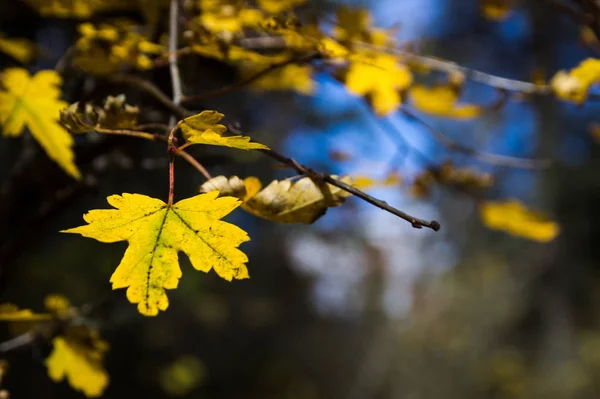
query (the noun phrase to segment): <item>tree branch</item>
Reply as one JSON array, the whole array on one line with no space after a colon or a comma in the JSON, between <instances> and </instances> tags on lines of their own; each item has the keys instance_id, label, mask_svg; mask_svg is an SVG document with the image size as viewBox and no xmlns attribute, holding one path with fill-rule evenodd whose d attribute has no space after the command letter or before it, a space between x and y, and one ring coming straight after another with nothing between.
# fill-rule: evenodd
<instances>
[{"instance_id":1,"label":"tree branch","mask_svg":"<svg viewBox=\"0 0 600 399\"><path fill-rule=\"evenodd\" d=\"M264 69L246 78L234 83L198 95L190 96L185 96L182 101L187 102L198 101L217 96L227 93L241 87L252 83L271 72L291 64L304 64L320 57L320 53L316 52L312 52L304 56L296 58L292 58L276 63L270 65Z\"/></svg>"},{"instance_id":2,"label":"tree branch","mask_svg":"<svg viewBox=\"0 0 600 399\"><path fill-rule=\"evenodd\" d=\"M538 159L532 159L515 157L497 154L482 152L470 147L464 145L454 140L421 119L415 114L403 107L400 111L411 120L415 121L421 125L436 139L443 145L450 150L458 152L492 165L523 169L540 169L547 168L550 164L550 160Z\"/></svg>"}]
</instances>

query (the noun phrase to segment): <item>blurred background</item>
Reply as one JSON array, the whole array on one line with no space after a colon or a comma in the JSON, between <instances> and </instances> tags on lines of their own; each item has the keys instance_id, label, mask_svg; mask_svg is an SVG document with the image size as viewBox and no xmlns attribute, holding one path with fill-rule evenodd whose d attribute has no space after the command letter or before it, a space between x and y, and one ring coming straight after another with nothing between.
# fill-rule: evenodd
<instances>
[{"instance_id":1,"label":"blurred background","mask_svg":"<svg viewBox=\"0 0 600 399\"><path fill-rule=\"evenodd\" d=\"M260 141L318 170L383 179L391 170L400 173L404 185L374 188L368 192L409 213L443 224L440 232L413 229L409 224L353 197L312 225L280 225L237 210L226 219L247 230L252 240L241 247L249 256L250 279L228 283L214 274L194 271L185 255L179 256L183 274L177 290L169 291L170 309L153 318L142 317L125 299L125 290L111 291L109 279L128 244L106 244L57 231L83 224L81 215L90 209L106 208L106 196L131 191L165 199L167 192L167 157L161 144L124 138L77 137L77 164L87 177L84 184L73 186L69 178L44 155L30 138L0 140L0 178L3 184L0 203L0 300L42 312L45 295L61 292L75 305L100 304L91 319L111 346L105 362L111 382L103 397L110 398L362 398L600 398L600 209L599 148L589 132L600 108L592 102L577 107L546 97L510 98L502 107L469 122L423 117L429 123L460 142L487 152L553 160L550 169L530 170L497 167L448 151L417 124L398 113L378 120L366 104L328 74L316 74L315 96L238 90L193 107L219 110ZM579 43L579 25L547 1L524 1L501 22L483 18L479 0L376 0L346 3L370 9L375 27L397 28L398 42L420 52L503 77L531 81L536 73L548 79L559 69L571 68L594 53ZM516 198L552 216L561 226L560 237L545 245L486 229L478 218L475 198L455 190L436 186L427 198L415 198L409 186L421 171L447 161L495 176L495 185L484 195L488 198ZM52 68L76 37L76 21L40 17L21 1L0 2L0 31L14 37L27 37L48 51L32 70ZM7 354L10 368L4 384L14 398L82 398L65 383L56 384L47 378L44 360L50 346L42 343ZM260 176L264 182L293 175L259 154L215 148L192 150L214 175ZM181 59L185 92L196 93L236 81L235 71L198 57ZM160 105L135 89L105 85L95 96L126 93L128 101L154 116L167 115ZM183 162L177 163L176 198L192 196L204 179ZM499 94L493 89L469 81L464 98L478 104L492 104ZM64 100L77 102L90 81L75 74L65 81ZM169 72L164 68L143 73L170 94ZM327 14L340 3L314 1L310 6ZM0 54L0 67L15 65L11 59ZM3 327L2 340L10 338L9 330Z\"/></svg>"}]
</instances>

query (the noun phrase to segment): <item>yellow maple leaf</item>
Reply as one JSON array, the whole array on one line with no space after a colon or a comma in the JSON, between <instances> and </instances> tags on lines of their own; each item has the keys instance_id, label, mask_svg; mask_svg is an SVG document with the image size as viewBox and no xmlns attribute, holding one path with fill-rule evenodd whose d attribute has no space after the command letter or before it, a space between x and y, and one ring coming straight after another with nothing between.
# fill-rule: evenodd
<instances>
[{"instance_id":1,"label":"yellow maple leaf","mask_svg":"<svg viewBox=\"0 0 600 399\"><path fill-rule=\"evenodd\" d=\"M528 209L521 203L514 199L498 202L484 202L480 207L480 215L484 224L491 229L504 231L510 234L536 241L543 242L548 242L552 240L559 234L560 228L556 222L549 220L542 215L534 211Z\"/></svg>"},{"instance_id":2,"label":"yellow maple leaf","mask_svg":"<svg viewBox=\"0 0 600 399\"><path fill-rule=\"evenodd\" d=\"M268 149L268 147L259 143L250 142L250 137L246 136L222 136L228 130L224 125L217 123L222 119L224 115L216 111L206 110L197 115L186 118L180 122L180 127L187 143L192 144L202 144L222 146L246 150L261 149Z\"/></svg>"},{"instance_id":3,"label":"yellow maple leaf","mask_svg":"<svg viewBox=\"0 0 600 399\"><path fill-rule=\"evenodd\" d=\"M586 101L591 86L600 81L600 59L588 58L570 71L558 71L551 80L550 85L555 94L560 98L564 100L574 102L580 104Z\"/></svg>"},{"instance_id":4,"label":"yellow maple leaf","mask_svg":"<svg viewBox=\"0 0 600 399\"><path fill-rule=\"evenodd\" d=\"M59 111L68 105L59 99L61 93L58 87L61 83L61 78L55 71L45 70L30 76L26 69L19 68L9 68L2 71L0 82L4 89L0 91L0 123L5 136L19 136L26 126L51 159L58 163L68 174L79 180L81 174L74 163L73 138L58 122L59 118Z\"/></svg>"},{"instance_id":5,"label":"yellow maple leaf","mask_svg":"<svg viewBox=\"0 0 600 399\"><path fill-rule=\"evenodd\" d=\"M376 114L383 116L398 109L400 105L401 101L400 91L407 89L412 82L412 75L407 67L399 63L395 56L383 53L361 52L357 58L353 58L345 78L345 83L349 91L354 94L368 97Z\"/></svg>"},{"instance_id":6,"label":"yellow maple leaf","mask_svg":"<svg viewBox=\"0 0 600 399\"><path fill-rule=\"evenodd\" d=\"M201 185L200 191L217 193L216 189L221 196L226 195L235 196L243 201L242 209L259 217L281 223L300 223L311 224L324 215L329 207L335 207L341 205L350 194L335 186L325 183L318 183L309 177L305 177L295 182L289 180L273 181L266 187L261 190L262 185L259 179L255 177L250 177L242 180L235 176L229 179L223 176L218 176ZM348 184L353 183L347 176L340 180Z\"/></svg>"},{"instance_id":7,"label":"yellow maple leaf","mask_svg":"<svg viewBox=\"0 0 600 399\"><path fill-rule=\"evenodd\" d=\"M441 85L432 87L428 87L421 85L415 85L410 88L410 98L413 106L423 112L439 116L460 119L471 119L480 115L481 111L481 107L473 104L457 104L459 93L453 85Z\"/></svg>"},{"instance_id":8,"label":"yellow maple leaf","mask_svg":"<svg viewBox=\"0 0 600 399\"><path fill-rule=\"evenodd\" d=\"M248 234L236 226L219 220L239 206L241 202L232 197L217 198L218 191L182 200L171 206L158 199L138 194L113 195L107 198L109 204L117 209L93 210L83 216L88 225L62 231L68 233L74 233L103 242L129 241L129 245L120 264L111 277L112 289L127 288L127 298L132 303L137 303L139 312L148 316L157 315L159 310L165 311L169 304L165 289L175 289L182 274L178 260L178 251L186 253L195 269L206 272L212 268L225 280L249 278L246 266L247 256L237 248L241 243L249 240Z\"/></svg>"},{"instance_id":9,"label":"yellow maple leaf","mask_svg":"<svg viewBox=\"0 0 600 399\"><path fill-rule=\"evenodd\" d=\"M45 361L49 376L53 381L58 382L66 378L72 388L81 391L88 397L96 397L101 396L109 381L109 376L103 366L104 354L108 349L108 344L99 338L96 331L85 326L67 327L65 335L56 336L53 340L53 350Z\"/></svg>"},{"instance_id":10,"label":"yellow maple leaf","mask_svg":"<svg viewBox=\"0 0 600 399\"><path fill-rule=\"evenodd\" d=\"M0 52L4 52L22 63L26 64L31 61L35 54L35 47L34 43L29 40L21 38L7 38L0 32Z\"/></svg>"}]
</instances>

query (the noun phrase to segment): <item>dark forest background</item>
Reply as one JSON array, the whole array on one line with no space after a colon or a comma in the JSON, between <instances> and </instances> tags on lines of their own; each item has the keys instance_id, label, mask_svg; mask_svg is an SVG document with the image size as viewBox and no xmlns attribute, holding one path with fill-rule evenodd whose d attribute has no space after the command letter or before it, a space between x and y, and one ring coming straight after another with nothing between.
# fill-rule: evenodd
<instances>
[{"instance_id":1,"label":"dark forest background","mask_svg":"<svg viewBox=\"0 0 600 399\"><path fill-rule=\"evenodd\" d=\"M361 100L350 95L341 85L323 73L314 98L291 93L263 93L243 88L193 107L219 110L264 142L310 166L336 174L357 173L378 176L395 167L408 182L424 168L453 158L454 163L494 174L497 182L488 197L515 197L552 215L561 225L561 235L550 244L539 244L485 229L480 222L473 199L449 189L436 189L428 199L414 199L405 187L379 188L373 194L404 210L442 223L441 232L416 230L395 217L352 198L312 225L280 225L237 211L227 219L247 230L253 240L241 247L249 256L250 280L227 282L213 274L196 273L183 255L180 259L184 276L177 290L169 292L170 309L154 318L144 318L126 301L124 290L110 292L109 279L127 243L107 244L57 232L81 224L81 215L89 209L104 208L107 195L132 191L166 198L167 162L162 145L120 137L95 140L77 136L77 163L86 177L83 183L75 184L28 138L0 140L0 180L5 190L0 195L0 300L39 311L47 293L63 293L76 305L101 303L92 318L111 347L105 364L112 380L104 398L162 398L179 393L164 387L171 381L180 387L193 380L180 394L190 398L462 398L600 398L600 245L600 148L588 132L591 124L598 121L598 105L590 102L578 108L547 97L510 100L503 108L470 122L426 119L451 137L485 151L553 160L550 169L529 171L493 167L447 151L415 124L397 114L388 118L412 145L398 157L393 142ZM593 53L578 43L579 28L574 21L542 1L526 1L504 21L494 23L482 17L477 0L383 0L354 3L371 9L376 26L397 26L400 40L413 43L419 51L501 76L530 81L534 69L542 70L549 79L558 69L571 68ZM34 68L52 68L76 37L76 21L42 18L18 0L0 1L0 30L11 36L29 38L48 51ZM74 398L82 395L47 378L43 362L50 346L41 344L6 355L11 366L4 385L14 398ZM265 181L290 175L256 154L217 148L192 148L214 175L260 176ZM181 60L185 90L192 93L234 82L236 73L219 63L195 57ZM128 100L154 115L169 117L162 106L137 89L107 85L95 89L94 98L126 92ZM183 162L178 170L178 197L193 195L204 180ZM73 71L63 88L66 101L79 101L92 82ZM494 91L470 82L465 95L473 102L491 103ZM143 74L170 94L168 69L160 68ZM344 163L329 157L335 150L354 154ZM312 6L323 12L335 9L336 3L314 2ZM0 68L15 64L9 57L0 54ZM172 364L187 364L183 371L173 372ZM7 327L1 337L10 338Z\"/></svg>"}]
</instances>

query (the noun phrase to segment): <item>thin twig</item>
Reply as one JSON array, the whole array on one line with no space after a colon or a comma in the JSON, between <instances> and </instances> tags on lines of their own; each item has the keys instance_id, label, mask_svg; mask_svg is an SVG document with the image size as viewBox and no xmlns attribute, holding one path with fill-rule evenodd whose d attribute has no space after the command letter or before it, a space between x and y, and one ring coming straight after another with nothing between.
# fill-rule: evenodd
<instances>
[{"instance_id":1,"label":"thin twig","mask_svg":"<svg viewBox=\"0 0 600 399\"><path fill-rule=\"evenodd\" d=\"M497 154L482 152L470 147L464 145L447 136L442 132L436 129L413 113L403 107L400 111L410 119L420 124L435 138L443 145L450 150L462 153L486 163L499 166L523 169L541 169L549 167L551 161L542 159L532 159L515 157Z\"/></svg>"},{"instance_id":2,"label":"thin twig","mask_svg":"<svg viewBox=\"0 0 600 399\"><path fill-rule=\"evenodd\" d=\"M200 101L209 98L215 97L232 91L236 89L250 84L271 72L291 64L296 64L300 65L311 61L320 57L320 53L316 52L313 52L298 58L291 58L270 65L264 69L248 77L234 83L198 95L190 96L185 96L182 101L185 102Z\"/></svg>"},{"instance_id":3,"label":"thin twig","mask_svg":"<svg viewBox=\"0 0 600 399\"><path fill-rule=\"evenodd\" d=\"M331 184L365 201L399 217L411 223L412 227L417 228L427 227L435 231L440 229L440 223L434 220L430 221L423 220L410 215L398 209L391 206L386 202L373 197L356 188L345 183L325 173L318 172L297 162L293 159L285 156L273 150L258 150L276 160L293 168L299 173L306 175L314 179Z\"/></svg>"},{"instance_id":4,"label":"thin twig","mask_svg":"<svg viewBox=\"0 0 600 399\"><path fill-rule=\"evenodd\" d=\"M168 136L157 134L153 134L145 132L141 132L134 130L127 130L123 129L117 130L113 130L96 127L95 129L98 133L112 135L120 135L141 138L153 141L160 141L165 143L169 143ZM212 178L204 166L191 155L182 149L182 147L178 147L176 152L174 154L185 160L205 177L208 179ZM144 125L134 127L137 129Z\"/></svg>"},{"instance_id":5,"label":"thin twig","mask_svg":"<svg viewBox=\"0 0 600 399\"><path fill-rule=\"evenodd\" d=\"M200 163L192 156L188 153L184 151L177 151L176 155L177 155L184 159L198 171L209 181L212 177L205 167Z\"/></svg>"},{"instance_id":6,"label":"thin twig","mask_svg":"<svg viewBox=\"0 0 600 399\"><path fill-rule=\"evenodd\" d=\"M193 115L193 113L175 103L156 86L148 80L133 75L125 74L116 74L109 77L110 81L117 84L124 84L136 87L143 90L154 98L180 119Z\"/></svg>"},{"instance_id":7,"label":"thin twig","mask_svg":"<svg viewBox=\"0 0 600 399\"><path fill-rule=\"evenodd\" d=\"M111 135L119 135L132 137L143 138L149 140L156 140L156 135L151 133L142 132L130 130L120 129L113 130L99 127L95 127L94 130L99 133Z\"/></svg>"}]
</instances>

